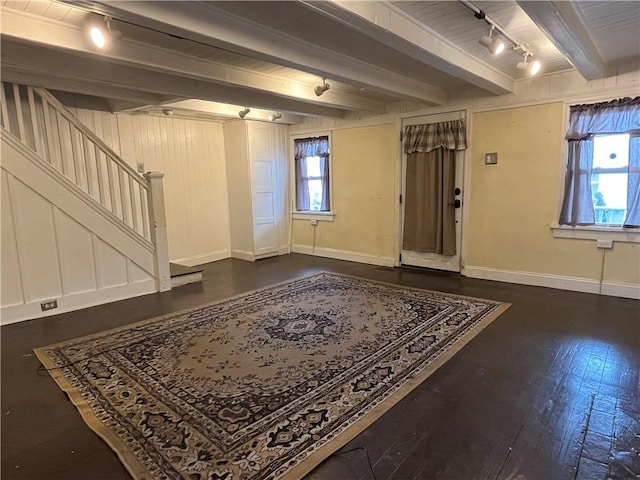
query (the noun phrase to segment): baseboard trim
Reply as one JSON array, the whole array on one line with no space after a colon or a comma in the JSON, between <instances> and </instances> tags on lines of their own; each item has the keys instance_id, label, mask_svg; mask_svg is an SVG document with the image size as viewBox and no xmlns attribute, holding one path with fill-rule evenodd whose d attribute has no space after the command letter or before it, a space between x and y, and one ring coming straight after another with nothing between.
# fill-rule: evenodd
<instances>
[{"instance_id":1,"label":"baseboard trim","mask_svg":"<svg viewBox=\"0 0 640 480\"><path fill-rule=\"evenodd\" d=\"M88 291L57 298L58 308L44 312L41 311L40 304L44 299L29 303L4 307L0 308L0 324L5 325L38 318L46 317L99 305L116 301L153 293L157 291L155 278L144 281L97 290Z\"/></svg>"},{"instance_id":2,"label":"baseboard trim","mask_svg":"<svg viewBox=\"0 0 640 480\"><path fill-rule=\"evenodd\" d=\"M178 259L172 259L170 262L189 267L192 267L228 258L231 256L230 249L223 249L221 250L215 251L204 254L197 255Z\"/></svg>"},{"instance_id":3,"label":"baseboard trim","mask_svg":"<svg viewBox=\"0 0 640 480\"><path fill-rule=\"evenodd\" d=\"M395 259L391 257L376 256L374 255L357 252L321 247L315 247L315 250L312 246L304 245L293 245L292 252L298 253L342 260L375 265L393 267L395 264Z\"/></svg>"},{"instance_id":4,"label":"baseboard trim","mask_svg":"<svg viewBox=\"0 0 640 480\"><path fill-rule=\"evenodd\" d=\"M235 258L247 261L255 261L255 256L253 252L235 249L232 249L230 253L231 258Z\"/></svg>"},{"instance_id":5,"label":"baseboard trim","mask_svg":"<svg viewBox=\"0 0 640 480\"><path fill-rule=\"evenodd\" d=\"M486 267L472 266L464 266L461 273L465 276L475 278L551 288L565 290L596 294L600 293L604 295L636 299L640 299L640 285L611 282L603 282L601 290L598 280L576 277L572 277L538 273L495 269Z\"/></svg>"},{"instance_id":6,"label":"baseboard trim","mask_svg":"<svg viewBox=\"0 0 640 480\"><path fill-rule=\"evenodd\" d=\"M619 283L617 282L603 282L602 287L602 294L612 296L628 298L633 299L640 300L640 285Z\"/></svg>"}]
</instances>

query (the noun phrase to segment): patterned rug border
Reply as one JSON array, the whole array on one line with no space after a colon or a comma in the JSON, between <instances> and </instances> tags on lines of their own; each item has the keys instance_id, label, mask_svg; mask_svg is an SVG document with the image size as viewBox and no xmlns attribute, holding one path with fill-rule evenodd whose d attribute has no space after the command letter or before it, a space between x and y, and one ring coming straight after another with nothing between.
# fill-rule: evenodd
<instances>
[{"instance_id":1,"label":"patterned rug border","mask_svg":"<svg viewBox=\"0 0 640 480\"><path fill-rule=\"evenodd\" d=\"M488 300L497 304L495 309L457 340L455 344L397 390L336 438L316 450L301 463L282 476L279 480L299 480L310 472L333 453L340 449L382 416L450 359L498 317L509 308L512 304L492 300L408 286L329 271L320 271L271 284L218 300L118 327L32 349L35 355L62 391L64 391L87 425L92 430L114 451L128 472L137 480L148 480L147 471L133 454L129 452L125 443L99 420L80 393L56 366L44 351L49 349L114 334L118 332L180 316L212 306L281 286L322 275L331 275L359 280L406 290L428 293L435 293L449 297L473 300Z\"/></svg>"}]
</instances>

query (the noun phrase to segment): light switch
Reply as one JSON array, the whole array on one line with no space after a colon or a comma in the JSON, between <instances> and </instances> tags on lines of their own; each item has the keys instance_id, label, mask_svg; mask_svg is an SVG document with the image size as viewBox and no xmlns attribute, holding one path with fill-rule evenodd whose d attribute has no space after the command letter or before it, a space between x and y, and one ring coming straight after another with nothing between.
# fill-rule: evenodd
<instances>
[{"instance_id":1,"label":"light switch","mask_svg":"<svg viewBox=\"0 0 640 480\"><path fill-rule=\"evenodd\" d=\"M496 152L488 152L490 153L485 153L485 164L488 165L494 165L498 163L498 153Z\"/></svg>"}]
</instances>

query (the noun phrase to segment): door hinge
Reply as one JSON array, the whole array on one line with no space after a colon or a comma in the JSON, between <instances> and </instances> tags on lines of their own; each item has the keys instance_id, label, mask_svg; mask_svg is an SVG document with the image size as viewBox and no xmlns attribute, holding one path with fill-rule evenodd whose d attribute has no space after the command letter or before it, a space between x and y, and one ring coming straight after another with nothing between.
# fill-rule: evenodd
<instances>
[{"instance_id":1,"label":"door hinge","mask_svg":"<svg viewBox=\"0 0 640 480\"><path fill-rule=\"evenodd\" d=\"M402 143L403 139L403 133L401 130L400 135L400 140Z\"/></svg>"},{"instance_id":2,"label":"door hinge","mask_svg":"<svg viewBox=\"0 0 640 480\"><path fill-rule=\"evenodd\" d=\"M399 197L399 203L402 204L403 198L402 194L400 194Z\"/></svg>"},{"instance_id":3,"label":"door hinge","mask_svg":"<svg viewBox=\"0 0 640 480\"><path fill-rule=\"evenodd\" d=\"M399 257L399 262L403 261L402 260L402 255L400 252Z\"/></svg>"}]
</instances>

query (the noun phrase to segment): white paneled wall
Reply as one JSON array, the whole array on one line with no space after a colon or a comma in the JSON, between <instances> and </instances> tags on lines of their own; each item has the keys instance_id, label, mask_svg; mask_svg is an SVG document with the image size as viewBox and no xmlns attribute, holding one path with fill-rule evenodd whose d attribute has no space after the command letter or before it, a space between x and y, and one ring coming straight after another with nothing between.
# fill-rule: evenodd
<instances>
[{"instance_id":1,"label":"white paneled wall","mask_svg":"<svg viewBox=\"0 0 640 480\"><path fill-rule=\"evenodd\" d=\"M195 265L229 257L230 248L228 203L225 167L223 125L219 123L192 120L121 114L117 115L93 110L75 109L77 117L96 133L114 150L136 170L138 163L143 163L145 170L163 172L170 260L189 265Z\"/></svg>"},{"instance_id":2,"label":"white paneled wall","mask_svg":"<svg viewBox=\"0 0 640 480\"><path fill-rule=\"evenodd\" d=\"M59 307L49 312L54 314L84 306L116 300L138 294L155 292L155 279L147 264L144 269L75 220L47 198L59 198L55 189L65 188L53 182L51 191L34 190L3 167L1 171L2 212L1 252L2 264L1 294L2 300L2 324L9 323L27 318L42 316L40 303L56 299ZM3 145L3 155L16 156L16 152Z\"/></svg>"}]
</instances>

